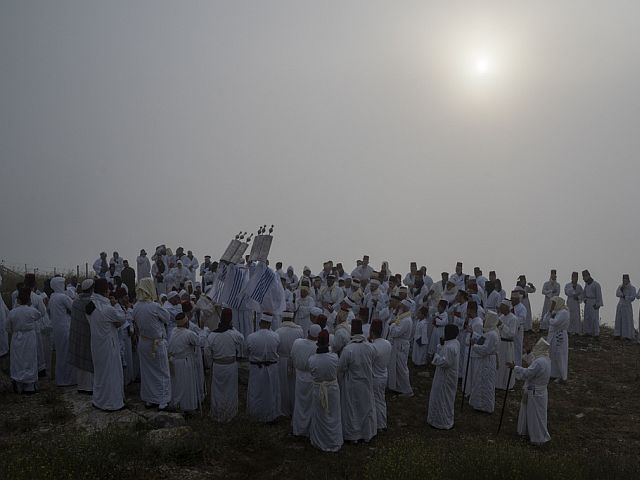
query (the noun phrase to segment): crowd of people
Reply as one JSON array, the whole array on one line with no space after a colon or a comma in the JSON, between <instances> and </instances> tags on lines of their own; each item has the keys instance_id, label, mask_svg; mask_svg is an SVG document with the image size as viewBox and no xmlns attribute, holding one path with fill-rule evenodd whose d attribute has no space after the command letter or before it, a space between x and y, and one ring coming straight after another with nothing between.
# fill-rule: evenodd
<instances>
[{"instance_id":1,"label":"crowd of people","mask_svg":"<svg viewBox=\"0 0 640 480\"><path fill-rule=\"evenodd\" d=\"M215 289L226 280L219 278L223 265L207 256L201 266L191 252L178 248L175 255L162 245L150 259L143 249L136 260L137 272L114 251L110 260L104 251L93 264L95 275L79 283L75 278L52 277L43 292L38 289L35 275L28 274L12 294L10 309L2 302L0 309L0 356L9 355L11 376L16 393L32 394L38 391L38 379L48 375L59 386L76 386L79 393L91 395L94 407L108 412L125 408L125 386L140 381L139 397L150 408L187 412L201 411L204 399L209 396L211 417L220 423L229 421L238 414L238 362L248 362L247 413L260 422L273 422L283 416L290 417L292 435L308 437L313 446L325 451L338 451L345 442L368 442L387 427L387 395L413 396L409 365L435 368L427 409L427 423L437 429L451 429L454 424L454 405L458 388L472 409L492 414L495 410L496 390L512 390L516 380L524 380L518 432L537 445L550 440L547 423L547 383L568 380L568 335L599 335L599 310L603 305L601 288L586 269L582 272L583 286L576 271L564 288L564 300L555 269L541 288L544 300L536 344L526 346L524 334L534 328L529 298L537 289L521 274L508 294L494 271L486 278L477 266L471 275L464 274L462 262L435 281L413 262L407 275L393 274L386 261L375 271L365 255L348 274L341 263L326 262L316 275L306 265L299 276L279 261L272 272L280 280L283 303L281 311L267 311L249 303L230 305L216 303ZM618 299L614 336L636 342L632 302L640 297L626 274L616 292ZM252 266L247 255L241 266L248 269ZM55 372L50 371L55 350Z\"/></svg>"}]
</instances>

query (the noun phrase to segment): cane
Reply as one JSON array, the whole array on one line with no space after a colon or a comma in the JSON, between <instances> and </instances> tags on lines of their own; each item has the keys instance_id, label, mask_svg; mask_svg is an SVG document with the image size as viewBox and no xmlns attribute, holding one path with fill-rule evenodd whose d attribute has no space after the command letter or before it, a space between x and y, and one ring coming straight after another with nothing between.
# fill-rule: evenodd
<instances>
[{"instance_id":1,"label":"cane","mask_svg":"<svg viewBox=\"0 0 640 480\"><path fill-rule=\"evenodd\" d=\"M461 412L463 409L467 382L469 373L470 357L471 350L472 344L471 339L472 341L472 333L469 333L470 338L469 339L469 346L466 365L465 372L465 378L462 391L461 406Z\"/></svg>"},{"instance_id":2,"label":"cane","mask_svg":"<svg viewBox=\"0 0 640 480\"><path fill-rule=\"evenodd\" d=\"M500 431L503 419L506 404L509 391L509 386L513 371L513 367L510 367L508 378L508 380L506 388L504 400L501 413L498 429L496 435L498 435Z\"/></svg>"}]
</instances>

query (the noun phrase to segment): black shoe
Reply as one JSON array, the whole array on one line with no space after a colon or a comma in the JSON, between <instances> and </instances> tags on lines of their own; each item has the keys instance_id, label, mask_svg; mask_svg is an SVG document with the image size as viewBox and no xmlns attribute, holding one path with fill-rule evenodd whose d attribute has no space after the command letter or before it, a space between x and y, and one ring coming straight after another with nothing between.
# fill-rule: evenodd
<instances>
[{"instance_id":1,"label":"black shoe","mask_svg":"<svg viewBox=\"0 0 640 480\"><path fill-rule=\"evenodd\" d=\"M45 377L47 374L46 369L44 370L42 370L38 372L38 377L41 378Z\"/></svg>"},{"instance_id":2,"label":"black shoe","mask_svg":"<svg viewBox=\"0 0 640 480\"><path fill-rule=\"evenodd\" d=\"M77 393L83 395L91 395L94 393L91 391L81 390L77 390Z\"/></svg>"}]
</instances>

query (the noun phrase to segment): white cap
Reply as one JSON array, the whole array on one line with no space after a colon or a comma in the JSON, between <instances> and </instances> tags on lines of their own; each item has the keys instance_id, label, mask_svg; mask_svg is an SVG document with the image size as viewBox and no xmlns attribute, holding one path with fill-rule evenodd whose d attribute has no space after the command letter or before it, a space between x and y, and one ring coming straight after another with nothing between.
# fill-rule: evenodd
<instances>
[{"instance_id":1,"label":"white cap","mask_svg":"<svg viewBox=\"0 0 640 480\"><path fill-rule=\"evenodd\" d=\"M271 314L267 313L262 313L260 320L265 322L272 323L273 319L273 317Z\"/></svg>"},{"instance_id":2,"label":"white cap","mask_svg":"<svg viewBox=\"0 0 640 480\"><path fill-rule=\"evenodd\" d=\"M313 306L315 307L311 307L309 311L310 311L310 315L315 316L317 316L323 313L323 311L321 308L317 307Z\"/></svg>"},{"instance_id":3,"label":"white cap","mask_svg":"<svg viewBox=\"0 0 640 480\"><path fill-rule=\"evenodd\" d=\"M309 328L308 336L315 338L317 338L322 329L321 329L320 325L314 324L312 324Z\"/></svg>"},{"instance_id":4,"label":"white cap","mask_svg":"<svg viewBox=\"0 0 640 480\"><path fill-rule=\"evenodd\" d=\"M293 312L285 311L281 314L282 319L283 318L291 318L291 320L294 316L294 314Z\"/></svg>"},{"instance_id":5,"label":"white cap","mask_svg":"<svg viewBox=\"0 0 640 480\"><path fill-rule=\"evenodd\" d=\"M167 295L167 299L170 300L178 296L178 292L171 290Z\"/></svg>"},{"instance_id":6,"label":"white cap","mask_svg":"<svg viewBox=\"0 0 640 480\"><path fill-rule=\"evenodd\" d=\"M85 290L84 291L88 290L93 287L94 283L94 280L92 279L86 279L82 282L81 286L81 290Z\"/></svg>"}]
</instances>

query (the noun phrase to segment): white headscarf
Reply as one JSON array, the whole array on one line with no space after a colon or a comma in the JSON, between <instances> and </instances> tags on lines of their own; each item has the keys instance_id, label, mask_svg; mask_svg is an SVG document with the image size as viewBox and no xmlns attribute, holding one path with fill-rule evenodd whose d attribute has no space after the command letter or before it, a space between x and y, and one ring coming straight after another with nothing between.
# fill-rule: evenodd
<instances>
[{"instance_id":1,"label":"white headscarf","mask_svg":"<svg viewBox=\"0 0 640 480\"><path fill-rule=\"evenodd\" d=\"M544 338L540 338L532 349L532 353L535 358L538 358L544 356L549 356L549 350L550 346L548 342Z\"/></svg>"},{"instance_id":2,"label":"white headscarf","mask_svg":"<svg viewBox=\"0 0 640 480\"><path fill-rule=\"evenodd\" d=\"M149 278L140 279L136 288L136 296L138 300L143 301L151 302L157 300L157 294L155 286L153 279Z\"/></svg>"},{"instance_id":3,"label":"white headscarf","mask_svg":"<svg viewBox=\"0 0 640 480\"><path fill-rule=\"evenodd\" d=\"M491 311L487 311L485 315L484 325L483 330L486 333L490 331L497 331L497 325L499 320L498 313Z\"/></svg>"},{"instance_id":4,"label":"white headscarf","mask_svg":"<svg viewBox=\"0 0 640 480\"><path fill-rule=\"evenodd\" d=\"M552 303L555 303L554 310L556 313L560 311L561 310L566 308L564 299L558 296L551 298Z\"/></svg>"},{"instance_id":5,"label":"white headscarf","mask_svg":"<svg viewBox=\"0 0 640 480\"><path fill-rule=\"evenodd\" d=\"M55 277L50 280L50 285L52 289L55 293L64 293L65 285L65 279L62 277Z\"/></svg>"}]
</instances>

